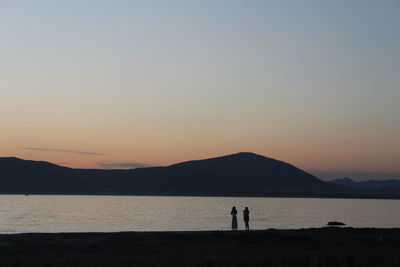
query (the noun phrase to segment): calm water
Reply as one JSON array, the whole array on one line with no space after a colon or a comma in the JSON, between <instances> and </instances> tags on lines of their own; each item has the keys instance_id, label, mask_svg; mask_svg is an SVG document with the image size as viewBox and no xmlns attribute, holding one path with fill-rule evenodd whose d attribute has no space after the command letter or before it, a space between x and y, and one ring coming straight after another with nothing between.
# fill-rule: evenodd
<instances>
[{"instance_id":1,"label":"calm water","mask_svg":"<svg viewBox=\"0 0 400 267\"><path fill-rule=\"evenodd\" d=\"M250 207L251 223L251 229L320 227L325 225L328 221L336 220L344 222L349 226L360 227L400 227L400 200L333 199L281 198L240 198L218 197L161 197L139 196L70 196L32 195L28 196L16 195L0 195L0 233L44 232L133 231L211 230L228 230L230 226L230 209L234 204L239 210L239 229L243 229L242 211L245 206Z\"/></svg>"}]
</instances>

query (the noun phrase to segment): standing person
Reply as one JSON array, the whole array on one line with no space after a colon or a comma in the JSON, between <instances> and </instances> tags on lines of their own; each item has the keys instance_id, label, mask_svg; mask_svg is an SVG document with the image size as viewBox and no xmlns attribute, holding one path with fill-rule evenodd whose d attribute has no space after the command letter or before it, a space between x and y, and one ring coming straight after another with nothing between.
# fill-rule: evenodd
<instances>
[{"instance_id":1,"label":"standing person","mask_svg":"<svg viewBox=\"0 0 400 267\"><path fill-rule=\"evenodd\" d=\"M234 206L231 211L232 218L232 222L231 226L233 231L236 231L238 227L237 218L237 211L235 206Z\"/></svg>"},{"instance_id":2,"label":"standing person","mask_svg":"<svg viewBox=\"0 0 400 267\"><path fill-rule=\"evenodd\" d=\"M243 209L243 216L245 224L246 230L249 230L249 211L248 207L245 207L244 211Z\"/></svg>"}]
</instances>

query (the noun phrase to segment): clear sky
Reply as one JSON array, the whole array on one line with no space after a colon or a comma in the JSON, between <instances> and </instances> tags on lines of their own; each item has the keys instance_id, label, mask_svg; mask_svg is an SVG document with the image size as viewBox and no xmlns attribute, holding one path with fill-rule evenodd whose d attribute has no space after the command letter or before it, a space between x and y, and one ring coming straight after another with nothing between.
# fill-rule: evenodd
<instances>
[{"instance_id":1,"label":"clear sky","mask_svg":"<svg viewBox=\"0 0 400 267\"><path fill-rule=\"evenodd\" d=\"M0 0L0 142L1 156L13 156L37 160L44 160L75 167L123 167L147 165L165 165L185 160L204 158L243 151L249 151L280 159L308 170L343 170L369 172L400 172L400 2L396 0L368 1L295 1L193 0L169 1L36 0Z\"/></svg>"}]
</instances>

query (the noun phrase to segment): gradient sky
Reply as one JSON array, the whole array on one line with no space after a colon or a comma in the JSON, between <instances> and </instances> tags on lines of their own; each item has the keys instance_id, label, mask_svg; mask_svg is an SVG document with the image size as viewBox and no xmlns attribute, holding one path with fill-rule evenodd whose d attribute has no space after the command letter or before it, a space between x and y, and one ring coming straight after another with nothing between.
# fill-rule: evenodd
<instances>
[{"instance_id":1,"label":"gradient sky","mask_svg":"<svg viewBox=\"0 0 400 267\"><path fill-rule=\"evenodd\" d=\"M0 142L1 156L13 156L37 160L44 160L75 167L136 167L146 165L165 165L185 160L211 157L242 151L250 151L283 160L308 170L400 173L400 4L398 0L364 1L239 1L231 0L131 1L73 0L65 1L43 0L32 1L0 0Z\"/></svg>"}]
</instances>

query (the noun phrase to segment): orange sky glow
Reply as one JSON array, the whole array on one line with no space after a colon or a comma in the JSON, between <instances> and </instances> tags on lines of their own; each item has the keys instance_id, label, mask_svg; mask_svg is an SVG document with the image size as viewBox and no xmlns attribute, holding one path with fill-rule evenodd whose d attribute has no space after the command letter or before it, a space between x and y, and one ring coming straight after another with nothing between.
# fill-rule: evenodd
<instances>
[{"instance_id":1,"label":"orange sky glow","mask_svg":"<svg viewBox=\"0 0 400 267\"><path fill-rule=\"evenodd\" d=\"M145 166L163 166L187 160L200 159L247 151L282 160L307 170L345 170L379 172L400 172L400 31L399 2L365 3L361 6L349 3L344 10L338 2L309 4L281 1L257 1L250 3L239 1L185 1L152 3L146 0L138 6L129 1L96 1L95 6L84 1L67 1L63 4L52 1L28 2L0 1L0 32L3 40L0 44L0 156L49 161L60 165L79 168L125 168Z\"/></svg>"}]
</instances>

